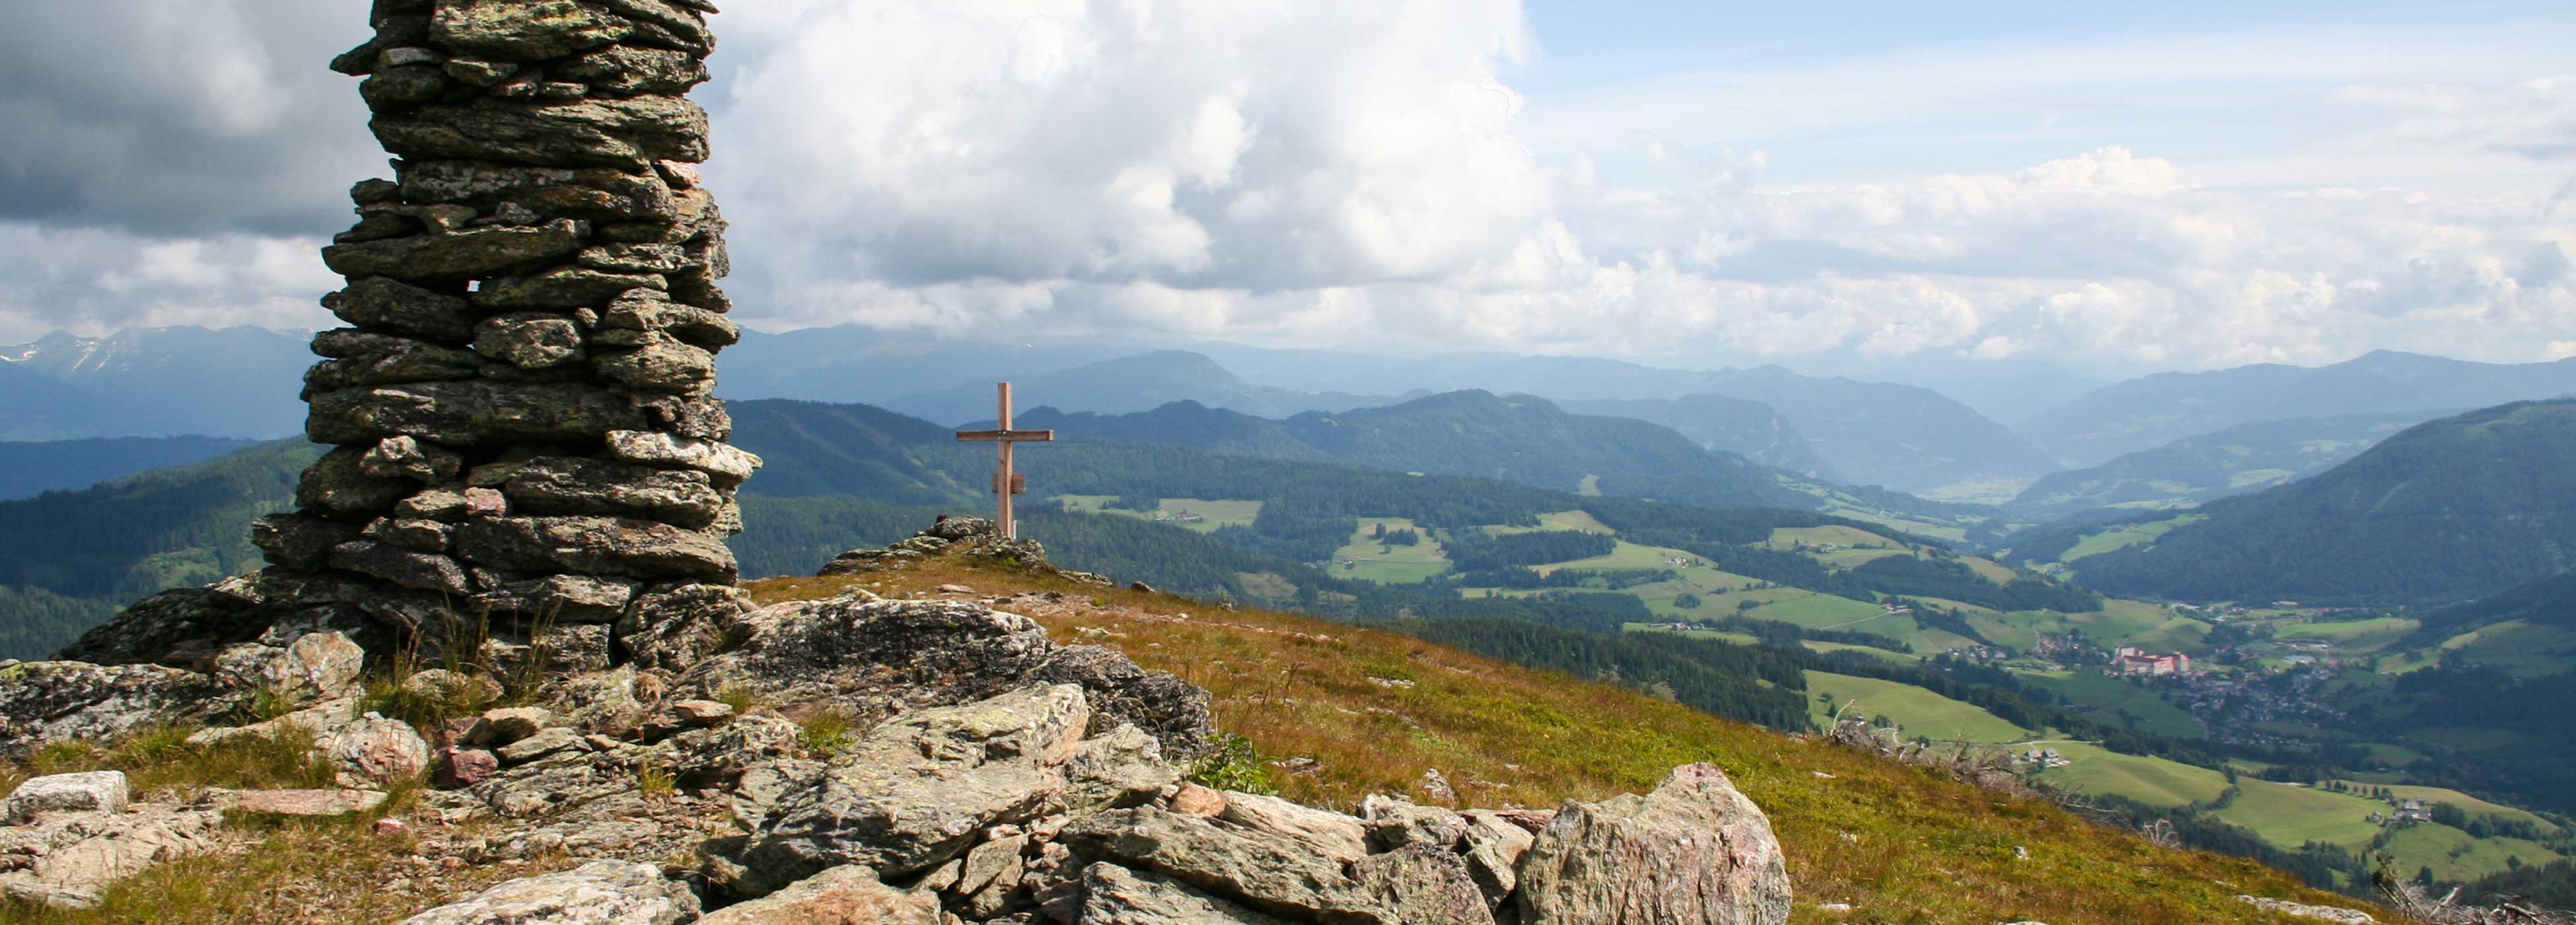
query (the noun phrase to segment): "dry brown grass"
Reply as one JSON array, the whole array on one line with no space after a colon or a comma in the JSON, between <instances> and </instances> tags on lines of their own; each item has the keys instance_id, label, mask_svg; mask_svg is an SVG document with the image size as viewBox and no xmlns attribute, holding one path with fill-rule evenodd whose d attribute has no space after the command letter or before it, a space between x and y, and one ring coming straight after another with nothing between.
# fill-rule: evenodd
<instances>
[{"instance_id":1,"label":"dry brown grass","mask_svg":"<svg viewBox=\"0 0 2576 925\"><path fill-rule=\"evenodd\" d=\"M765 581L751 587L763 602L826 597L854 587L898 597L961 583L983 595L1059 591L1063 601L1021 598L1010 607L1039 619L1060 642L1093 642L1118 649L1148 668L1174 672L1211 690L1220 727L1247 737L1273 762L1302 757L1316 763L1306 774L1272 766L1270 780L1284 796L1344 808L1370 792L1409 792L1426 769L1439 768L1468 804L1541 806L1649 789L1674 765L1697 761L1717 763L1769 813L1789 855L1799 922L2083 923L2298 922L2237 901L2240 893L2351 907L2359 902L2303 887L2287 874L2241 859L2155 847L2128 833L2097 827L2045 801L1989 792L1952 781L1938 770L1886 761L1864 752L1733 723L1628 691L1492 661L1396 635L1272 612L1226 610L1179 598L1085 585L988 563L949 558L893 572ZM1825 912L1825 903L1850 903L1850 912Z\"/></svg>"}]
</instances>

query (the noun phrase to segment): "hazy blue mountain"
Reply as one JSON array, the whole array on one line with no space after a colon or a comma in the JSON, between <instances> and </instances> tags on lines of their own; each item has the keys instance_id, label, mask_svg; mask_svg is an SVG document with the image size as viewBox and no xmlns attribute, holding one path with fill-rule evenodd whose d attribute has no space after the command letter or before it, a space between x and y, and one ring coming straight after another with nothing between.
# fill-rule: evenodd
<instances>
[{"instance_id":1,"label":"hazy blue mountain","mask_svg":"<svg viewBox=\"0 0 2576 925\"><path fill-rule=\"evenodd\" d=\"M2126 454L2098 467L2046 475L2005 506L2017 516L2051 520L2094 508L2163 508L2187 506L2273 487L2329 468L2354 457L2385 438L2439 414L2419 411L2249 422L2206 435L2179 440L2151 450Z\"/></svg>"},{"instance_id":2,"label":"hazy blue mountain","mask_svg":"<svg viewBox=\"0 0 2576 925\"><path fill-rule=\"evenodd\" d=\"M1022 344L969 342L887 333L853 324L772 334L746 329L742 341L722 352L718 394L730 399L780 398L841 403L885 403L899 396L977 383L1018 380L1145 352L1146 348L1101 344L1051 344L1044 347Z\"/></svg>"},{"instance_id":3,"label":"hazy blue mountain","mask_svg":"<svg viewBox=\"0 0 2576 925\"><path fill-rule=\"evenodd\" d=\"M1338 410L1388 402L1384 397L1325 392L1303 392L1249 384L1201 354L1165 350L1114 358L1050 372L1011 371L1016 401L1025 408L1043 404L1068 410L1113 413L1145 411L1182 399L1263 416L1279 417L1310 410ZM992 418L995 402L993 380L976 380L949 387L900 395L882 403L887 409L936 421L959 422Z\"/></svg>"},{"instance_id":4,"label":"hazy blue mountain","mask_svg":"<svg viewBox=\"0 0 2576 925\"><path fill-rule=\"evenodd\" d=\"M1843 481L1787 418L1761 402L1718 395L1693 395L1670 399L1603 399L1563 402L1566 409L1577 413L1632 418L1668 427L1710 449L1733 453L1772 467L1831 482Z\"/></svg>"},{"instance_id":5,"label":"hazy blue mountain","mask_svg":"<svg viewBox=\"0 0 2576 925\"><path fill-rule=\"evenodd\" d=\"M2084 582L2105 592L2196 600L2297 600L2305 602L2432 602L2465 600L2557 574L2576 566L2576 435L2576 400L2515 403L2428 422L2396 434L2338 467L2261 493L2214 502L2200 509L2207 519L2175 528L2147 544L2085 558L2075 565Z\"/></svg>"},{"instance_id":6,"label":"hazy blue mountain","mask_svg":"<svg viewBox=\"0 0 2576 925\"><path fill-rule=\"evenodd\" d=\"M183 436L154 438L135 437L39 442L0 442L0 500L29 497L48 491L80 488L143 471L201 461L241 449L253 441L237 438Z\"/></svg>"},{"instance_id":7,"label":"hazy blue mountain","mask_svg":"<svg viewBox=\"0 0 2576 925\"><path fill-rule=\"evenodd\" d=\"M2210 372L2156 374L2102 388L2022 422L2017 429L2070 467L2090 467L2118 456L2250 421L2482 407L2518 400L2555 398L2576 394L2576 358L2549 363L2491 364L2380 350L2346 362L2315 368L2262 364Z\"/></svg>"},{"instance_id":8,"label":"hazy blue mountain","mask_svg":"<svg viewBox=\"0 0 2576 925\"><path fill-rule=\"evenodd\" d=\"M104 338L81 338L59 333L28 343L0 347L0 365L20 374L0 380L0 437L22 440L197 434L233 437L272 438L301 431L305 409L298 397L303 372L313 361L304 335L244 326L216 330L199 327L132 328Z\"/></svg>"}]
</instances>

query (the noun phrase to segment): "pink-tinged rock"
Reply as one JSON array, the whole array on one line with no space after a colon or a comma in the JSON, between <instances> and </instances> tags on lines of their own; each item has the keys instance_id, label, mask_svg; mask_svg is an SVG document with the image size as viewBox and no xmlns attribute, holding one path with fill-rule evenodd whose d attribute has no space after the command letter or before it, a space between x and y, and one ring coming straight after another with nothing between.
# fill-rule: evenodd
<instances>
[{"instance_id":1,"label":"pink-tinged rock","mask_svg":"<svg viewBox=\"0 0 2576 925\"><path fill-rule=\"evenodd\" d=\"M504 517L508 512L506 496L495 488L468 488L463 492L465 517L476 519Z\"/></svg>"},{"instance_id":2,"label":"pink-tinged rock","mask_svg":"<svg viewBox=\"0 0 2576 925\"><path fill-rule=\"evenodd\" d=\"M399 819L389 818L383 818L375 821L373 828L374 834L380 837L396 837L409 833L409 827Z\"/></svg>"},{"instance_id":3,"label":"pink-tinged rock","mask_svg":"<svg viewBox=\"0 0 2576 925\"><path fill-rule=\"evenodd\" d=\"M1540 833L1519 865L1517 901L1524 925L1618 922L1627 925L1774 925L1787 921L1792 894L1781 849L1764 813L1713 765L1679 766L1650 796L1626 795L1596 803L1568 802Z\"/></svg>"},{"instance_id":4,"label":"pink-tinged rock","mask_svg":"<svg viewBox=\"0 0 2576 925\"><path fill-rule=\"evenodd\" d=\"M417 778L428 770L430 754L426 741L408 724L371 713L356 722L332 732L322 744L325 752L338 768L335 783L345 787L361 788L389 784Z\"/></svg>"},{"instance_id":5,"label":"pink-tinged rock","mask_svg":"<svg viewBox=\"0 0 2576 925\"><path fill-rule=\"evenodd\" d=\"M1170 799L1170 807L1173 812L1197 818L1213 818L1225 811L1227 804L1226 798L1221 792L1193 783L1183 782Z\"/></svg>"},{"instance_id":6,"label":"pink-tinged rock","mask_svg":"<svg viewBox=\"0 0 2576 925\"><path fill-rule=\"evenodd\" d=\"M498 758L492 752L477 748L449 747L442 752L436 782L441 788L456 789L472 786L490 777L499 767Z\"/></svg>"},{"instance_id":7,"label":"pink-tinged rock","mask_svg":"<svg viewBox=\"0 0 2576 925\"><path fill-rule=\"evenodd\" d=\"M862 865L846 865L825 871L758 900L730 906L699 919L700 925L934 925L942 920L938 896L927 890L901 890L880 882L874 872Z\"/></svg>"},{"instance_id":8,"label":"pink-tinged rock","mask_svg":"<svg viewBox=\"0 0 2576 925\"><path fill-rule=\"evenodd\" d=\"M238 801L236 808L245 813L306 817L336 816L369 811L383 806L389 795L381 791L346 789L246 790L235 795Z\"/></svg>"}]
</instances>

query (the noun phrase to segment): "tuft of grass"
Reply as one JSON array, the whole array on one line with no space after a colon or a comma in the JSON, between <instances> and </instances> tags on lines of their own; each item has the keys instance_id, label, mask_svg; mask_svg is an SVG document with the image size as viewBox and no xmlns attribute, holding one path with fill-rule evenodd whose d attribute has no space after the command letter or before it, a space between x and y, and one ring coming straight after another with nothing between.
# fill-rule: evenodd
<instances>
[{"instance_id":1,"label":"tuft of grass","mask_svg":"<svg viewBox=\"0 0 2576 925\"><path fill-rule=\"evenodd\" d=\"M669 767L653 763L638 764L635 769L638 791L648 798L657 800L671 796L676 792L676 775Z\"/></svg>"},{"instance_id":2,"label":"tuft of grass","mask_svg":"<svg viewBox=\"0 0 2576 925\"><path fill-rule=\"evenodd\" d=\"M735 683L726 686L714 692L714 699L731 707L737 716L747 715L764 703L758 692L747 684Z\"/></svg>"},{"instance_id":3,"label":"tuft of grass","mask_svg":"<svg viewBox=\"0 0 2576 925\"><path fill-rule=\"evenodd\" d=\"M406 681L414 673L406 662L398 661L390 671L366 679L359 709L402 721L425 733L438 728L453 719L476 716L510 698L493 698L485 686L460 673L449 683L430 685L428 690L417 690Z\"/></svg>"},{"instance_id":4,"label":"tuft of grass","mask_svg":"<svg viewBox=\"0 0 2576 925\"><path fill-rule=\"evenodd\" d=\"M826 757L838 753L852 742L855 723L847 714L828 708L809 715L797 721L799 728L798 743L800 748L817 757Z\"/></svg>"}]
</instances>

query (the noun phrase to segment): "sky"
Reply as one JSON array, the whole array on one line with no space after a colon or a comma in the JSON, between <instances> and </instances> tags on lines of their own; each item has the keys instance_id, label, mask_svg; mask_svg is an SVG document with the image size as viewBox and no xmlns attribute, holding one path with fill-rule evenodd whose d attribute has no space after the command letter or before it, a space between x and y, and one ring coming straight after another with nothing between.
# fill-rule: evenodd
<instances>
[{"instance_id":1,"label":"sky","mask_svg":"<svg viewBox=\"0 0 2576 925\"><path fill-rule=\"evenodd\" d=\"M1482 0L942 0L737 0L718 18L717 79L694 96L714 116L716 156L705 171L731 223L739 320L771 332L853 322L907 333L1034 342L1211 340L1398 353L1470 349L1614 357L1678 367L2063 369L2100 377L2273 362L2321 365L2383 348L2519 363L2576 355L2576 10L2562 3L1744 4ZM93 0L18 4L0 48L0 298L0 343L147 324L324 328L322 243L348 223L347 185L389 173L351 81L322 65L366 36L361 4L323 0Z\"/></svg>"}]
</instances>

